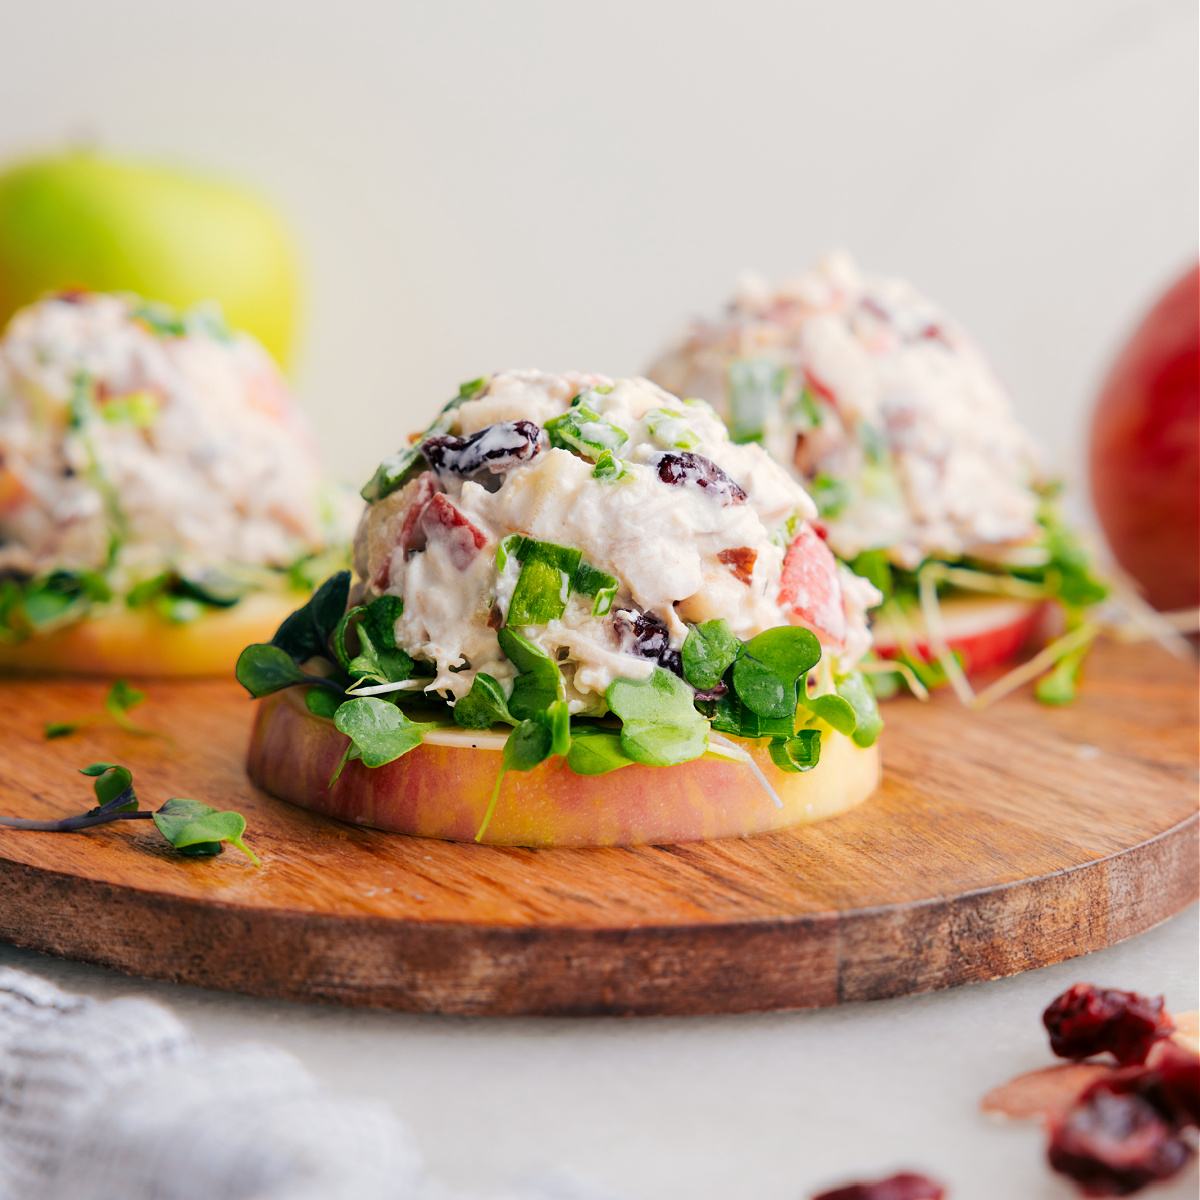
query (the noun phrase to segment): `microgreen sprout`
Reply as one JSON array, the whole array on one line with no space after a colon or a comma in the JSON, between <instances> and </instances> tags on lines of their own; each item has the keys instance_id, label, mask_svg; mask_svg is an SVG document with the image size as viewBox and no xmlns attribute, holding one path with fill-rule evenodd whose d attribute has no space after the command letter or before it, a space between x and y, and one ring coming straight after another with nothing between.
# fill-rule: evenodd
<instances>
[{"instance_id":1,"label":"microgreen sprout","mask_svg":"<svg viewBox=\"0 0 1200 1200\"><path fill-rule=\"evenodd\" d=\"M66 737L87 726L111 722L127 732L144 737L155 737L171 740L167 735L136 723L128 717L128 712L145 701L146 693L133 687L124 680L118 679L110 686L103 703L105 712L101 714L89 714L70 721L50 722L44 725L44 735L48 740Z\"/></svg>"},{"instance_id":2,"label":"microgreen sprout","mask_svg":"<svg viewBox=\"0 0 1200 1200\"><path fill-rule=\"evenodd\" d=\"M92 779L97 805L83 814L56 820L37 820L0 816L0 827L49 832L73 832L123 820L151 820L169 843L183 854L190 856L211 856L220 853L226 841L241 851L258 867L262 863L243 840L246 824L244 817L233 811L220 811L195 799L171 798L158 810L140 809L130 769L118 764L97 762L80 769L79 773Z\"/></svg>"}]
</instances>

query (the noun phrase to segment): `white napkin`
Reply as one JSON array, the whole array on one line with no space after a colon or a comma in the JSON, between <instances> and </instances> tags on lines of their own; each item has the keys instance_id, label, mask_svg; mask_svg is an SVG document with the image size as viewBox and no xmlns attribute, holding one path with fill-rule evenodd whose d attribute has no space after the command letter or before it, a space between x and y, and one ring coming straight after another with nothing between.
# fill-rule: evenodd
<instances>
[{"instance_id":1,"label":"white napkin","mask_svg":"<svg viewBox=\"0 0 1200 1200\"><path fill-rule=\"evenodd\" d=\"M198 1047L188 1030L164 1007L148 1000L125 998L103 1003L62 992L35 976L0 967L0 1200L614 1200L565 1175L551 1172L487 1197L462 1195L426 1177L410 1132L381 1104L332 1097L293 1057L267 1045L243 1044L209 1054Z\"/></svg>"}]
</instances>

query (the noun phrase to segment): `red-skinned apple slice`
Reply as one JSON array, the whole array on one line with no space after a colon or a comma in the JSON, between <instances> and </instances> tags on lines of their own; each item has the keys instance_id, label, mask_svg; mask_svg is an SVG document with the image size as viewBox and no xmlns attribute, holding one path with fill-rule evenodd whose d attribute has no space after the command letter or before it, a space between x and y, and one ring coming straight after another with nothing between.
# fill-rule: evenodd
<instances>
[{"instance_id":1,"label":"red-skinned apple slice","mask_svg":"<svg viewBox=\"0 0 1200 1200\"><path fill-rule=\"evenodd\" d=\"M763 742L735 740L750 753L783 802L778 809L748 764L707 757L673 767L629 766L601 776L576 776L561 757L548 760L529 772L511 771L504 777L497 804L482 841L495 845L578 847L672 843L744 836L832 817L864 801L876 789L881 771L878 744L864 750L839 733L825 730L818 767L806 773L785 773L774 766ZM349 742L331 721L309 713L297 688L261 700L247 760L251 781L276 797L347 822L418 836L473 842L487 811L500 769L504 734L451 729L427 735L426 743L383 767L367 768L359 761L348 762L334 786L328 786Z\"/></svg>"},{"instance_id":2,"label":"red-skinned apple slice","mask_svg":"<svg viewBox=\"0 0 1200 1200\"><path fill-rule=\"evenodd\" d=\"M975 672L1007 663L1035 639L1045 612L1045 602L986 596L952 596L939 599L948 647L962 654L965 671ZM876 614L872 622L875 651L883 658L896 658L906 637L884 616ZM928 662L933 658L923 617L919 610L908 612L908 624L915 650Z\"/></svg>"}]
</instances>

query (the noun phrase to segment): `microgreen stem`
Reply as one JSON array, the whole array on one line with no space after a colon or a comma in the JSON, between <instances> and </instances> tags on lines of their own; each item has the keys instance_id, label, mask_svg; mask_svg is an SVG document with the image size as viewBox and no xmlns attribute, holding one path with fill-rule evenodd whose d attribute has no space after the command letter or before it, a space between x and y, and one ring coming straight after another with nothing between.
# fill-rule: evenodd
<instances>
[{"instance_id":1,"label":"microgreen stem","mask_svg":"<svg viewBox=\"0 0 1200 1200\"><path fill-rule=\"evenodd\" d=\"M784 806L783 802L751 754L745 752L719 734L710 731L709 738L710 745L714 743L727 748L739 756L744 753L744 764L748 766L770 798L776 808L782 810Z\"/></svg>"},{"instance_id":2,"label":"microgreen stem","mask_svg":"<svg viewBox=\"0 0 1200 1200\"><path fill-rule=\"evenodd\" d=\"M970 706L977 709L983 709L1027 682L1037 677L1071 652L1090 643L1101 630L1096 622L1086 622L1077 629L1057 639L1032 658L994 682L971 700Z\"/></svg>"},{"instance_id":3,"label":"microgreen stem","mask_svg":"<svg viewBox=\"0 0 1200 1200\"><path fill-rule=\"evenodd\" d=\"M950 650L946 639L943 619L936 591L938 564L932 563L922 568L918 575L919 597L931 649L961 702L968 707L975 703L975 694L957 659Z\"/></svg>"},{"instance_id":4,"label":"microgreen stem","mask_svg":"<svg viewBox=\"0 0 1200 1200\"><path fill-rule=\"evenodd\" d=\"M855 669L866 674L884 674L899 673L917 700L929 701L929 691L909 665L897 660L868 660L859 662Z\"/></svg>"},{"instance_id":5,"label":"microgreen stem","mask_svg":"<svg viewBox=\"0 0 1200 1200\"><path fill-rule=\"evenodd\" d=\"M490 802L483 819L474 839L477 843L481 841L495 810L503 780L507 772L503 768L498 776Z\"/></svg>"},{"instance_id":6,"label":"microgreen stem","mask_svg":"<svg viewBox=\"0 0 1200 1200\"><path fill-rule=\"evenodd\" d=\"M0 816L0 826L18 829L57 832L71 832L121 820L152 819L153 813L149 811L114 812L102 812L66 818L55 821L38 821L5 816Z\"/></svg>"},{"instance_id":7,"label":"microgreen stem","mask_svg":"<svg viewBox=\"0 0 1200 1200\"><path fill-rule=\"evenodd\" d=\"M423 690L427 685L428 680L424 678L417 678L366 687L353 686L345 690L344 694L351 697L372 696L397 691L410 691Z\"/></svg>"},{"instance_id":8,"label":"microgreen stem","mask_svg":"<svg viewBox=\"0 0 1200 1200\"><path fill-rule=\"evenodd\" d=\"M921 571L921 575L929 574L935 581L944 581L961 589L1033 600L1049 599L1051 594L1044 585L1006 575L997 575L967 568L953 567L934 561L925 564Z\"/></svg>"}]
</instances>

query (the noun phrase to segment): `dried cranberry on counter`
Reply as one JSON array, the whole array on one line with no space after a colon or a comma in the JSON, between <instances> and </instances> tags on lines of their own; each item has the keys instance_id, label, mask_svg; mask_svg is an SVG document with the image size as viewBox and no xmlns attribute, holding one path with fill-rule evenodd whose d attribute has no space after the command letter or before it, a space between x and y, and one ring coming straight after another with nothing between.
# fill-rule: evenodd
<instances>
[{"instance_id":1,"label":"dried cranberry on counter","mask_svg":"<svg viewBox=\"0 0 1200 1200\"><path fill-rule=\"evenodd\" d=\"M1188 1162L1194 1152L1171 1115L1161 1109L1161 1080L1156 1072L1137 1067L1115 1072L1087 1088L1067 1114L1051 1125L1048 1158L1052 1169L1071 1178L1085 1196L1121 1196L1133 1194L1149 1184L1171 1178Z\"/></svg>"},{"instance_id":2,"label":"dried cranberry on counter","mask_svg":"<svg viewBox=\"0 0 1200 1200\"><path fill-rule=\"evenodd\" d=\"M1170 1112L1178 1124L1200 1126L1200 1057L1172 1041L1168 1040L1156 1044L1148 1057L1146 1066L1158 1077L1157 1103L1159 1107Z\"/></svg>"},{"instance_id":3,"label":"dried cranberry on counter","mask_svg":"<svg viewBox=\"0 0 1200 1200\"><path fill-rule=\"evenodd\" d=\"M811 1200L943 1200L945 1193L943 1186L925 1176L912 1173L900 1173L889 1178L869 1183L855 1183L821 1193Z\"/></svg>"},{"instance_id":4,"label":"dried cranberry on counter","mask_svg":"<svg viewBox=\"0 0 1200 1200\"><path fill-rule=\"evenodd\" d=\"M443 435L426 438L419 450L435 471L465 477L484 471L494 474L503 474L520 464L533 460L544 447L543 430L528 419L494 424L466 437Z\"/></svg>"},{"instance_id":5,"label":"dried cranberry on counter","mask_svg":"<svg viewBox=\"0 0 1200 1200\"><path fill-rule=\"evenodd\" d=\"M652 462L660 479L665 483L678 486L693 486L702 489L721 506L743 504L748 499L745 491L715 463L705 457L690 451L670 451L659 454Z\"/></svg>"},{"instance_id":6,"label":"dried cranberry on counter","mask_svg":"<svg viewBox=\"0 0 1200 1200\"><path fill-rule=\"evenodd\" d=\"M665 623L653 613L639 613L628 610L618 610L613 615L614 626L626 652L653 660L667 670L682 677L683 673L681 652L670 648L669 632Z\"/></svg>"},{"instance_id":7,"label":"dried cranberry on counter","mask_svg":"<svg viewBox=\"0 0 1200 1200\"><path fill-rule=\"evenodd\" d=\"M1051 1049L1057 1056L1078 1060L1109 1051L1121 1065L1141 1064L1156 1041L1169 1036L1175 1025L1165 1011L1163 997L1149 998L1136 993L1099 988L1086 984L1077 984L1053 1001L1043 1013L1043 1022L1049 1033Z\"/></svg>"}]
</instances>

